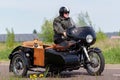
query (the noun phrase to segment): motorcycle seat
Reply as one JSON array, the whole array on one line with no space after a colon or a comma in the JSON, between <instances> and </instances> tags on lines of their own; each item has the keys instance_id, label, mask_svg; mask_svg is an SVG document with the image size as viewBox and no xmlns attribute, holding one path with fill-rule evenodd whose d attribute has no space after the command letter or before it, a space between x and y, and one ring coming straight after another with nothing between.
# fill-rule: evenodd
<instances>
[{"instance_id":1,"label":"motorcycle seat","mask_svg":"<svg viewBox=\"0 0 120 80\"><path fill-rule=\"evenodd\" d=\"M62 46L58 44L54 44L53 46L53 50L54 49L58 51L65 51L70 47L68 46Z\"/></svg>"},{"instance_id":2,"label":"motorcycle seat","mask_svg":"<svg viewBox=\"0 0 120 80\"><path fill-rule=\"evenodd\" d=\"M51 45L44 45L45 49L52 49L50 48L55 49L65 49L65 47L63 46L58 45L60 44L52 44L54 45L49 46Z\"/></svg>"}]
</instances>

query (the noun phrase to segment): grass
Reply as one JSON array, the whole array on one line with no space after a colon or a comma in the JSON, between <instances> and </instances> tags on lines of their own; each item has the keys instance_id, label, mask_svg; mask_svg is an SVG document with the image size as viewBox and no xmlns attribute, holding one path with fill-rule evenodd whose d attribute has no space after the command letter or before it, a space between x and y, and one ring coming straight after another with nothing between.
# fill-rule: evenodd
<instances>
[{"instance_id":1,"label":"grass","mask_svg":"<svg viewBox=\"0 0 120 80\"><path fill-rule=\"evenodd\" d=\"M0 60L8 60L8 57L12 50L13 49L8 48L10 49L4 49L0 51Z\"/></svg>"},{"instance_id":2,"label":"grass","mask_svg":"<svg viewBox=\"0 0 120 80\"><path fill-rule=\"evenodd\" d=\"M14 43L16 44L12 47L7 47L5 43L0 43L0 61L8 61L9 60L8 57L9 55L15 47L21 44L22 43Z\"/></svg>"},{"instance_id":3,"label":"grass","mask_svg":"<svg viewBox=\"0 0 120 80\"><path fill-rule=\"evenodd\" d=\"M106 63L116 64L120 63L120 47L116 47L118 48L112 48L103 52L105 57Z\"/></svg>"},{"instance_id":4,"label":"grass","mask_svg":"<svg viewBox=\"0 0 120 80\"><path fill-rule=\"evenodd\" d=\"M95 44L94 46L96 46L100 48L103 52L103 54L105 58L105 63L110 64L120 64L120 40L114 39L105 39L107 40L103 40L96 43Z\"/></svg>"}]
</instances>

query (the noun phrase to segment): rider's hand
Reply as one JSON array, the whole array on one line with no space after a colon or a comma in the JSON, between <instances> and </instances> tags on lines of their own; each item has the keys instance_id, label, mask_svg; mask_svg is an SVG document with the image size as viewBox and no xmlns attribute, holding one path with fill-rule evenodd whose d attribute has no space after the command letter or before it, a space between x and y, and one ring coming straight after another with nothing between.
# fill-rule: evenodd
<instances>
[{"instance_id":1,"label":"rider's hand","mask_svg":"<svg viewBox=\"0 0 120 80\"><path fill-rule=\"evenodd\" d=\"M66 38L66 32L63 32L63 34Z\"/></svg>"}]
</instances>

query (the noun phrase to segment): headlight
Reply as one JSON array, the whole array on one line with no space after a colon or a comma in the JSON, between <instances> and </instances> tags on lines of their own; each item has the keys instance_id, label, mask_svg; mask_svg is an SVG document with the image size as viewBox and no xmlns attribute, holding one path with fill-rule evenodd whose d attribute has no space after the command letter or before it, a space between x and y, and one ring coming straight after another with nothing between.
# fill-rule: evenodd
<instances>
[{"instance_id":1,"label":"headlight","mask_svg":"<svg viewBox=\"0 0 120 80\"><path fill-rule=\"evenodd\" d=\"M31 55L28 53L26 53L26 56L29 57Z\"/></svg>"},{"instance_id":2,"label":"headlight","mask_svg":"<svg viewBox=\"0 0 120 80\"><path fill-rule=\"evenodd\" d=\"M93 39L92 35L87 35L86 38L87 43L91 43L93 40Z\"/></svg>"}]
</instances>

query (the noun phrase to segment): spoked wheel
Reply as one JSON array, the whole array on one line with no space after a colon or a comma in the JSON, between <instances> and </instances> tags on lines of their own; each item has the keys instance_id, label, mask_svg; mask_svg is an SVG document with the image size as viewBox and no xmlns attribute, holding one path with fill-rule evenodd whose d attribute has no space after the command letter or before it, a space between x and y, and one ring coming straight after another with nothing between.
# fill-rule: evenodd
<instances>
[{"instance_id":1,"label":"spoked wheel","mask_svg":"<svg viewBox=\"0 0 120 80\"><path fill-rule=\"evenodd\" d=\"M86 65L87 69L86 67L88 73L91 75L95 75L93 76L97 75L101 75L102 71L103 72L105 64L104 58L102 54L103 53L93 51L89 52L90 62L90 63L87 64L87 67Z\"/></svg>"},{"instance_id":2,"label":"spoked wheel","mask_svg":"<svg viewBox=\"0 0 120 80\"><path fill-rule=\"evenodd\" d=\"M19 77L21 76L23 76L21 77L26 76L27 72L27 67L25 66L26 64L25 63L25 59L23 58L24 57L18 54L17 54L13 57L12 61L13 67L13 71L15 75Z\"/></svg>"}]
</instances>

